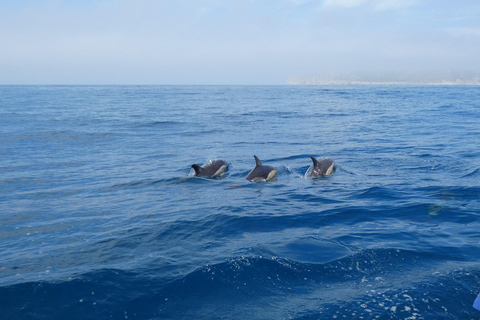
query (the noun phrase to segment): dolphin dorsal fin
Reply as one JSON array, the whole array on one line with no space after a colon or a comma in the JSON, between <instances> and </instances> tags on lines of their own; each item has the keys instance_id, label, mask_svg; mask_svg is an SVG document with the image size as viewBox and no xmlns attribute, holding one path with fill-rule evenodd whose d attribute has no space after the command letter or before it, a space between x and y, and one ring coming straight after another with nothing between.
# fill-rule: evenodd
<instances>
[{"instance_id":1,"label":"dolphin dorsal fin","mask_svg":"<svg viewBox=\"0 0 480 320\"><path fill-rule=\"evenodd\" d=\"M191 167L195 170L195 174L197 175L201 173L203 170L203 168L196 164L193 164Z\"/></svg>"},{"instance_id":2,"label":"dolphin dorsal fin","mask_svg":"<svg viewBox=\"0 0 480 320\"><path fill-rule=\"evenodd\" d=\"M313 165L315 166L319 163L317 159L315 157L311 156L312 162L313 160Z\"/></svg>"},{"instance_id":3,"label":"dolphin dorsal fin","mask_svg":"<svg viewBox=\"0 0 480 320\"><path fill-rule=\"evenodd\" d=\"M255 154L254 157L256 162L256 166L261 166L262 165L260 160L259 159Z\"/></svg>"}]
</instances>

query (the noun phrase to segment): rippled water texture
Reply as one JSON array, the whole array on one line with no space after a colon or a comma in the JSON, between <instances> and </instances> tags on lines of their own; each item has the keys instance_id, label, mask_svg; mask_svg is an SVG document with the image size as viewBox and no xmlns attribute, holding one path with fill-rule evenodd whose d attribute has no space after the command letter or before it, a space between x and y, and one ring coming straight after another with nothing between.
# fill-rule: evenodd
<instances>
[{"instance_id":1,"label":"rippled water texture","mask_svg":"<svg viewBox=\"0 0 480 320\"><path fill-rule=\"evenodd\" d=\"M480 289L480 87L458 86L331 86L0 86L0 319L306 319L479 319L480 313L471 307ZM224 159L232 164L223 179L194 178L191 164L202 165L213 159ZM313 179L304 177L311 164L310 156L333 158L338 166L332 176ZM255 165L254 155L278 170L276 179L269 182L252 183L244 179Z\"/></svg>"}]
</instances>

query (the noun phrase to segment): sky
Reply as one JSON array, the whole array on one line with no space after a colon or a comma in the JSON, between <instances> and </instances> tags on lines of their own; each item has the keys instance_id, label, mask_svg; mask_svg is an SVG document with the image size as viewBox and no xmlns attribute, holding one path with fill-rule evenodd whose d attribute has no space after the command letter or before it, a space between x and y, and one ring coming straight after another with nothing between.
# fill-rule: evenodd
<instances>
[{"instance_id":1,"label":"sky","mask_svg":"<svg viewBox=\"0 0 480 320\"><path fill-rule=\"evenodd\" d=\"M352 79L370 81L419 81L466 78L480 79L480 0L188 0L1 0L0 8L0 84L68 84L251 85L272 85L303 82L311 78L318 82L330 79Z\"/></svg>"}]
</instances>

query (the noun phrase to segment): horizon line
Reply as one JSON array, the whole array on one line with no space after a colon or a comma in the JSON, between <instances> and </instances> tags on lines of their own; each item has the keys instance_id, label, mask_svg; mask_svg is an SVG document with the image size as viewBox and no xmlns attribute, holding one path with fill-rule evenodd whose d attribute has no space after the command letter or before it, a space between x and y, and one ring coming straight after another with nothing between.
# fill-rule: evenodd
<instances>
[{"instance_id":1,"label":"horizon line","mask_svg":"<svg viewBox=\"0 0 480 320\"><path fill-rule=\"evenodd\" d=\"M288 81L283 84L132 84L134 83L128 84L57 84L53 83L45 84L0 84L0 86L6 87L7 86L480 86L480 81L452 81L430 82L419 82L397 81L332 81L319 81L301 80L299 81Z\"/></svg>"}]
</instances>

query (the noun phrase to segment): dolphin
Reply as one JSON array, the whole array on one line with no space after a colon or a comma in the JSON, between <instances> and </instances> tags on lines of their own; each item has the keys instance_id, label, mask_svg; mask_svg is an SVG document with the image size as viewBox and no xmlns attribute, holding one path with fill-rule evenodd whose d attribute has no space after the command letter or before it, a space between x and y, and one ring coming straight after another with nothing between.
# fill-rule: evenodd
<instances>
[{"instance_id":1,"label":"dolphin","mask_svg":"<svg viewBox=\"0 0 480 320\"><path fill-rule=\"evenodd\" d=\"M260 160L259 159L255 154L254 157L256 162L256 166L248 175L246 179L253 182L264 181L265 181L269 180L273 178L277 172L277 168L270 166L262 165Z\"/></svg>"},{"instance_id":2,"label":"dolphin","mask_svg":"<svg viewBox=\"0 0 480 320\"><path fill-rule=\"evenodd\" d=\"M200 177L209 178L213 178L219 176L223 176L226 170L228 169L229 163L223 160L214 160L206 164L202 167L194 163L191 167L195 170L195 176Z\"/></svg>"},{"instance_id":3,"label":"dolphin","mask_svg":"<svg viewBox=\"0 0 480 320\"><path fill-rule=\"evenodd\" d=\"M313 167L310 173L307 169L307 175L310 177L314 177L325 176L329 175L333 173L335 169L335 162L331 159L327 158L319 160L312 156L311 158L313 162Z\"/></svg>"}]
</instances>

